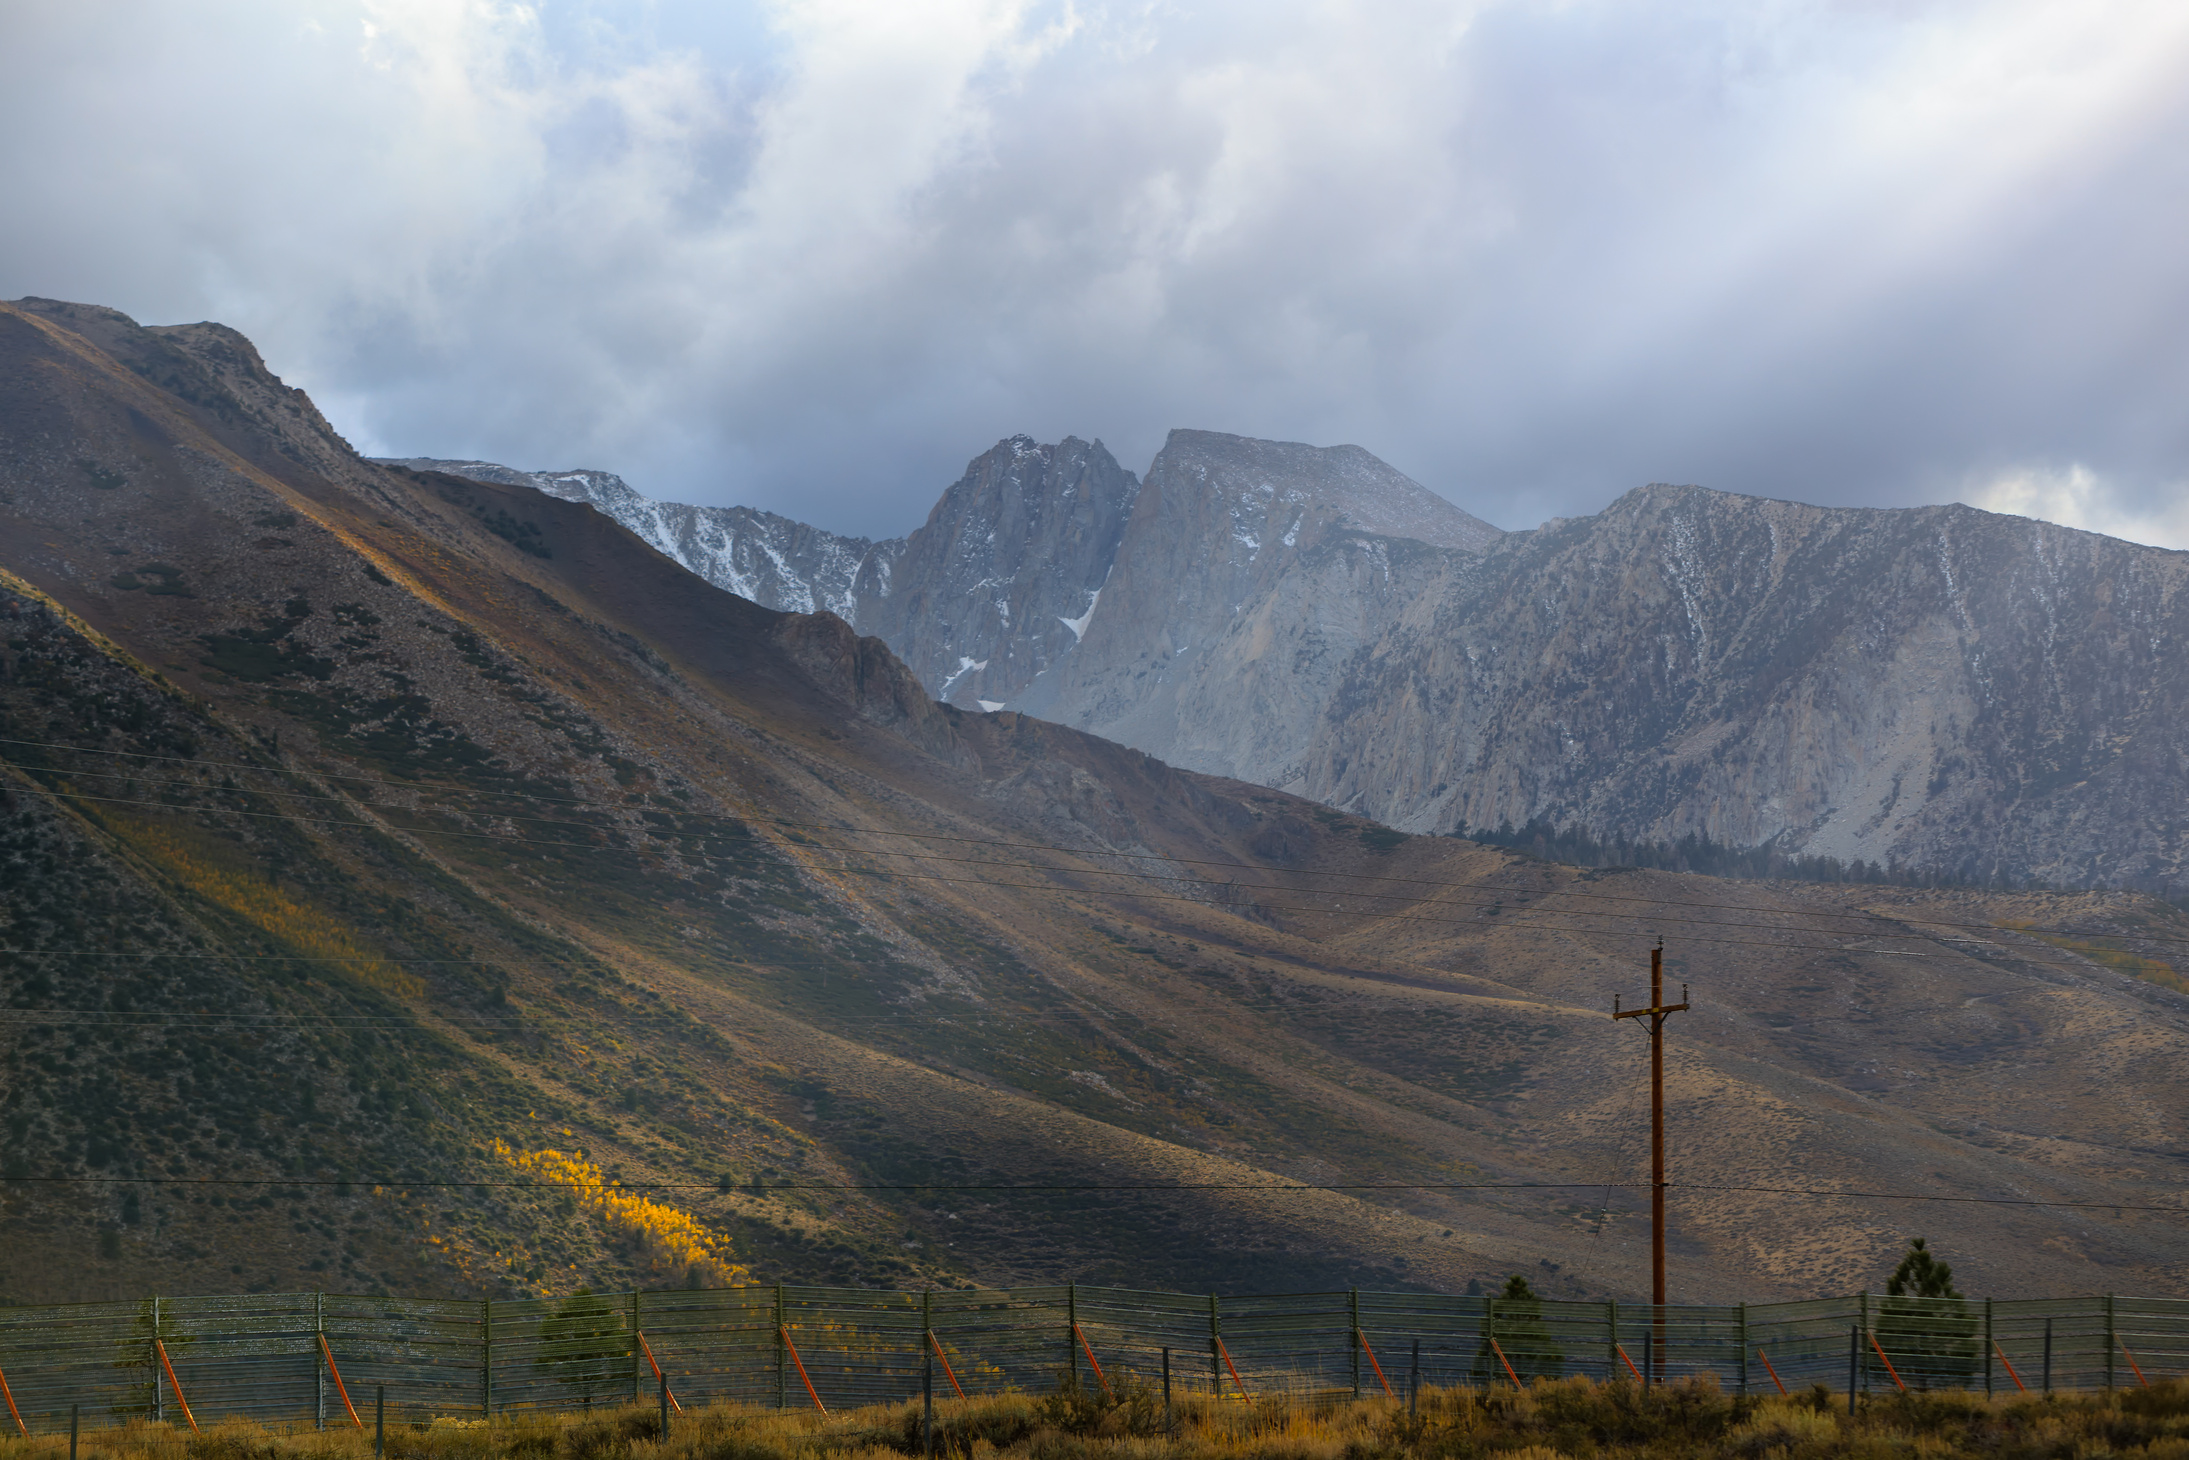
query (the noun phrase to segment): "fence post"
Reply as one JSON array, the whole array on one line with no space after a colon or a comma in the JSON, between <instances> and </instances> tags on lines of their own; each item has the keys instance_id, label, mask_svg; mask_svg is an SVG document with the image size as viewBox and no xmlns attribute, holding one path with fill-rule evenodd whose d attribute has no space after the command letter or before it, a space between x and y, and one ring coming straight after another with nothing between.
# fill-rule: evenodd
<instances>
[{"instance_id":1,"label":"fence post","mask_svg":"<svg viewBox=\"0 0 2189 1460\"><path fill-rule=\"evenodd\" d=\"M320 1354L315 1351L312 1357L315 1421L315 1429L325 1430L324 1364ZM314 1297L314 1330L315 1344L325 1343L324 1306L324 1292L315 1292Z\"/></svg>"},{"instance_id":2,"label":"fence post","mask_svg":"<svg viewBox=\"0 0 2189 1460\"><path fill-rule=\"evenodd\" d=\"M1850 1325L1849 1347L1848 1388L1848 1412L1851 1416L1855 1413L1857 1388L1857 1365L1859 1353L1860 1325Z\"/></svg>"},{"instance_id":3,"label":"fence post","mask_svg":"<svg viewBox=\"0 0 2189 1460\"><path fill-rule=\"evenodd\" d=\"M776 1407L779 1411L786 1408L786 1373L785 1350L786 1316L783 1284L779 1283L775 1285L774 1304Z\"/></svg>"},{"instance_id":4,"label":"fence post","mask_svg":"<svg viewBox=\"0 0 2189 1460\"><path fill-rule=\"evenodd\" d=\"M2053 1368L2053 1342L2054 1320L2049 1315L2044 1322L2043 1353L2043 1373L2042 1392L2049 1397L2052 1390Z\"/></svg>"},{"instance_id":5,"label":"fence post","mask_svg":"<svg viewBox=\"0 0 2189 1460\"><path fill-rule=\"evenodd\" d=\"M2106 1347L2105 1372L2105 1388L2109 1391L2115 1387L2115 1351L2117 1344L2114 1295L2108 1292L2104 1300Z\"/></svg>"},{"instance_id":6,"label":"fence post","mask_svg":"<svg viewBox=\"0 0 2189 1460\"><path fill-rule=\"evenodd\" d=\"M921 1350L923 1358L923 1452L931 1460L934 1452L933 1413L933 1368L934 1346L931 1325L931 1302L932 1290L922 1292L921 1317Z\"/></svg>"},{"instance_id":7,"label":"fence post","mask_svg":"<svg viewBox=\"0 0 2189 1460\"><path fill-rule=\"evenodd\" d=\"M1984 1307L1984 1385L1987 1399L1994 1396L1994 1382L1993 1358L1996 1344L1994 1325L1993 1298L1986 1297Z\"/></svg>"},{"instance_id":8,"label":"fence post","mask_svg":"<svg viewBox=\"0 0 2189 1460\"><path fill-rule=\"evenodd\" d=\"M1163 1396L1166 1434L1171 1433L1173 1426L1172 1394L1171 1387L1171 1348L1165 1345L1161 1350Z\"/></svg>"},{"instance_id":9,"label":"fence post","mask_svg":"<svg viewBox=\"0 0 2189 1460\"><path fill-rule=\"evenodd\" d=\"M1417 1336L1412 1342L1411 1361L1408 1390L1408 1411L1410 1416L1417 1414L1420 1383L1420 1341Z\"/></svg>"},{"instance_id":10,"label":"fence post","mask_svg":"<svg viewBox=\"0 0 2189 1460\"><path fill-rule=\"evenodd\" d=\"M1643 1377L1643 1387L1646 1392L1653 1390L1658 1360L1654 1350L1656 1326L1653 1322L1642 1334L1642 1342L1644 1350ZM1655 1305L1651 1305L1653 1316L1658 1311Z\"/></svg>"},{"instance_id":11,"label":"fence post","mask_svg":"<svg viewBox=\"0 0 2189 1460\"><path fill-rule=\"evenodd\" d=\"M1358 1288L1348 1291L1348 1303L1350 1338L1349 1351L1352 1397L1357 1400L1361 1394L1360 1356L1361 1342Z\"/></svg>"},{"instance_id":12,"label":"fence post","mask_svg":"<svg viewBox=\"0 0 2189 1460\"><path fill-rule=\"evenodd\" d=\"M491 1420L493 1387L492 1377L492 1307L490 1298L482 1298L482 1417Z\"/></svg>"},{"instance_id":13,"label":"fence post","mask_svg":"<svg viewBox=\"0 0 2189 1460\"><path fill-rule=\"evenodd\" d=\"M376 1392L374 1443L374 1460L382 1460L384 1449L385 1403L385 1383L377 1385Z\"/></svg>"},{"instance_id":14,"label":"fence post","mask_svg":"<svg viewBox=\"0 0 2189 1460\"><path fill-rule=\"evenodd\" d=\"M1067 1332L1064 1338L1067 1350L1070 1389L1076 1392L1079 1386L1077 1359L1078 1355L1075 1339L1078 1333L1076 1314L1076 1284L1067 1283Z\"/></svg>"},{"instance_id":15,"label":"fence post","mask_svg":"<svg viewBox=\"0 0 2189 1460\"><path fill-rule=\"evenodd\" d=\"M659 1432L664 1445L668 1441L670 1433L670 1394L668 1377L665 1370L660 1378L659 1391Z\"/></svg>"},{"instance_id":16,"label":"fence post","mask_svg":"<svg viewBox=\"0 0 2189 1460\"><path fill-rule=\"evenodd\" d=\"M161 1335L161 1298L156 1295L151 1299L151 1317L152 1337L148 1352L148 1364L152 1387L152 1404L153 1418L156 1423L164 1422L164 1402L158 1357L158 1346Z\"/></svg>"},{"instance_id":17,"label":"fence post","mask_svg":"<svg viewBox=\"0 0 2189 1460\"><path fill-rule=\"evenodd\" d=\"M1487 1356L1495 1339L1495 1318L1497 1298L1493 1295L1486 1298L1480 1340L1478 1344L1478 1354ZM1494 1368L1489 1367L1486 1359L1485 1364L1485 1373L1490 1383L1494 1384Z\"/></svg>"},{"instance_id":18,"label":"fence post","mask_svg":"<svg viewBox=\"0 0 2189 1460\"><path fill-rule=\"evenodd\" d=\"M1216 1294L1209 1294L1209 1357L1212 1400L1222 1395L1220 1345L1219 1298Z\"/></svg>"},{"instance_id":19,"label":"fence post","mask_svg":"<svg viewBox=\"0 0 2189 1460\"><path fill-rule=\"evenodd\" d=\"M72 1402L69 1436L69 1460L78 1460L78 1438L80 1411L80 1404Z\"/></svg>"},{"instance_id":20,"label":"fence post","mask_svg":"<svg viewBox=\"0 0 2189 1460\"><path fill-rule=\"evenodd\" d=\"M1619 1360L1618 1327L1618 1306L1615 1299L1606 1302L1607 1332L1606 1381L1609 1382L1617 1377Z\"/></svg>"},{"instance_id":21,"label":"fence post","mask_svg":"<svg viewBox=\"0 0 2189 1460\"><path fill-rule=\"evenodd\" d=\"M630 1346L631 1376L631 1399L635 1405L640 1399L641 1374L640 1370L641 1360L639 1338L641 1328L640 1293L634 1288L630 1295L630 1328L632 1336Z\"/></svg>"},{"instance_id":22,"label":"fence post","mask_svg":"<svg viewBox=\"0 0 2189 1460\"><path fill-rule=\"evenodd\" d=\"M1739 1345L1739 1395L1748 1395L1750 1384L1749 1355L1750 1348L1747 1306L1744 1302L1738 1305Z\"/></svg>"},{"instance_id":23,"label":"fence post","mask_svg":"<svg viewBox=\"0 0 2189 1460\"><path fill-rule=\"evenodd\" d=\"M1860 1316L1860 1328L1863 1335L1869 1335L1871 1328L1867 1290L1858 1295ZM1870 1370L1867 1353L1858 1344L1857 1353L1863 1392L1866 1394Z\"/></svg>"}]
</instances>

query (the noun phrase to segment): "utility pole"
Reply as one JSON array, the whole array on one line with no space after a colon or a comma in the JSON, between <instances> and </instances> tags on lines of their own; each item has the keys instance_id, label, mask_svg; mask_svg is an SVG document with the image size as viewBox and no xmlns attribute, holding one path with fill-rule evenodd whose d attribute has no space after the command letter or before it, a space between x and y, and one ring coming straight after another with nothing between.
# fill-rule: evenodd
<instances>
[{"instance_id":1,"label":"utility pole","mask_svg":"<svg viewBox=\"0 0 2189 1460\"><path fill-rule=\"evenodd\" d=\"M1681 1003L1668 1005L1663 1000L1663 947L1661 937L1651 954L1651 1000L1650 1007L1623 1012L1615 993L1614 1019L1636 1018L1649 1020L1651 1055L1652 1173L1651 1177L1653 1317L1653 1371L1661 1369L1665 1359L1664 1311L1667 1300L1665 1248L1665 1155L1663 1025L1670 1014L1689 1009L1687 987L1683 982Z\"/></svg>"}]
</instances>

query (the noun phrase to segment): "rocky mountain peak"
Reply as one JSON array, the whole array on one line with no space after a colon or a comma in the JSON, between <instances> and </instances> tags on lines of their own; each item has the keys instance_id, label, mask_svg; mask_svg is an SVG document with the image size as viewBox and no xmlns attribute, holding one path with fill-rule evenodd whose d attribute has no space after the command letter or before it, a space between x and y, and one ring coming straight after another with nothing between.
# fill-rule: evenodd
<instances>
[{"instance_id":1,"label":"rocky mountain peak","mask_svg":"<svg viewBox=\"0 0 2189 1460\"><path fill-rule=\"evenodd\" d=\"M911 535L895 568L895 591L868 603L859 626L888 640L939 697L967 708L994 707L1021 695L1038 675L1077 645L1094 613L1140 491L1139 479L1119 465L1102 444L1071 437L1047 446L1022 435L1006 439L969 463L963 477L946 489L924 525Z\"/></svg>"},{"instance_id":2,"label":"rocky mountain peak","mask_svg":"<svg viewBox=\"0 0 2189 1460\"><path fill-rule=\"evenodd\" d=\"M1317 447L1303 443L1271 441L1208 431L1173 429L1150 475L1161 468L1176 488L1190 481L1202 484L1229 504L1238 538L1296 546L1304 533L1333 526L1475 552L1486 551L1504 532L1462 510L1358 446Z\"/></svg>"}]
</instances>

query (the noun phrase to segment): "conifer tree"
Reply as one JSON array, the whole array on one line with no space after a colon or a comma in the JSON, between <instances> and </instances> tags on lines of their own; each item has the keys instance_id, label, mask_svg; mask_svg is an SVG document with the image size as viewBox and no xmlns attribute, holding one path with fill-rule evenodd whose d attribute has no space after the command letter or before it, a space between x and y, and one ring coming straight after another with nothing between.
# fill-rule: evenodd
<instances>
[{"instance_id":1,"label":"conifer tree","mask_svg":"<svg viewBox=\"0 0 2189 1460\"><path fill-rule=\"evenodd\" d=\"M1886 1290L1888 1295L1930 1298L1959 1298L1963 1296L1952 1284L1952 1266L1938 1260L1928 1248L1925 1238L1919 1236L1911 1239L1899 1265L1888 1280Z\"/></svg>"},{"instance_id":2,"label":"conifer tree","mask_svg":"<svg viewBox=\"0 0 2189 1460\"><path fill-rule=\"evenodd\" d=\"M1490 1303L1483 1342L1479 1346L1470 1376L1476 1384L1492 1384L1506 1382L1505 1362L1523 1383L1535 1377L1558 1378L1563 1372L1563 1354L1542 1315L1541 1302L1524 1276L1514 1274ZM1488 1341L1493 1335L1504 1354L1505 1363L1500 1363Z\"/></svg>"},{"instance_id":3,"label":"conifer tree","mask_svg":"<svg viewBox=\"0 0 2189 1460\"><path fill-rule=\"evenodd\" d=\"M1878 1342L1888 1352L1902 1380L1912 1388L1951 1387L1968 1383L1982 1360L1976 1313L1952 1282L1952 1266L1938 1259L1923 1237L1913 1237L1886 1284L1886 1296L1875 1325Z\"/></svg>"}]
</instances>

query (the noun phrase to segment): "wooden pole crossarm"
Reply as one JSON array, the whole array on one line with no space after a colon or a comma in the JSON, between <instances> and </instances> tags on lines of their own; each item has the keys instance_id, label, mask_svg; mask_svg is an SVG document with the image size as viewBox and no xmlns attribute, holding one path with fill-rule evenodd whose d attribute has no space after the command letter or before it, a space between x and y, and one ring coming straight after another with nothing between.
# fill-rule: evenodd
<instances>
[{"instance_id":1,"label":"wooden pole crossarm","mask_svg":"<svg viewBox=\"0 0 2189 1460\"><path fill-rule=\"evenodd\" d=\"M1673 1012L1687 1011L1691 1006L1685 1001L1677 1004L1627 1010L1615 1009L1614 1018L1619 1019L1669 1015Z\"/></svg>"}]
</instances>

